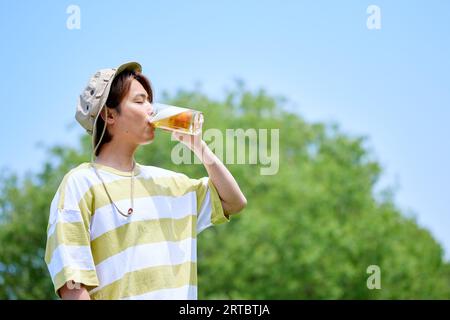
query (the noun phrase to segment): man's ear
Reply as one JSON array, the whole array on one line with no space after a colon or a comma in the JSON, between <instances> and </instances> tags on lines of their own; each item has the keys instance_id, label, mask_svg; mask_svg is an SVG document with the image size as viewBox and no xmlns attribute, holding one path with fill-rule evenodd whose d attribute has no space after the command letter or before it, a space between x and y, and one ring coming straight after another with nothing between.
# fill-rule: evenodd
<instances>
[{"instance_id":1,"label":"man's ear","mask_svg":"<svg viewBox=\"0 0 450 320\"><path fill-rule=\"evenodd\" d=\"M101 115L102 118L106 123L111 125L115 123L115 120L117 116L117 114L116 110L108 108L105 104L105 106L102 110Z\"/></svg>"}]
</instances>

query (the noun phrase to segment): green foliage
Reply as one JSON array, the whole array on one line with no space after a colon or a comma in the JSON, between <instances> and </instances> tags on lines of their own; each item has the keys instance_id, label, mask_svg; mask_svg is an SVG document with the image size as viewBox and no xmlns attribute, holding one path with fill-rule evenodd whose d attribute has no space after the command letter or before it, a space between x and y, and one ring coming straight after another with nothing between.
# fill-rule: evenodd
<instances>
[{"instance_id":1,"label":"green foliage","mask_svg":"<svg viewBox=\"0 0 450 320\"><path fill-rule=\"evenodd\" d=\"M213 100L200 92L180 91L173 95L164 94L167 103L190 107L204 111L206 122L204 128L217 128L224 133L227 128L280 128L280 164L278 174L270 176L259 175L262 165L246 164L227 164L248 199L248 207L230 223L206 230L199 237L199 299L229 298L259 299L450 299L450 264L444 261L442 248L429 233L399 211L392 197L374 194L374 188L383 170L365 146L367 138L346 136L333 124L307 123L299 116L284 110L284 99L271 97L263 90L251 92L241 83L228 93L222 101ZM89 161L90 141L88 136L83 136L77 149L55 146L49 150L49 158L40 172L20 179L14 174L3 174L0 181L0 299L55 298L50 279L43 259L50 202L64 174L82 162ZM194 178L207 175L202 165L176 165L171 162L171 151L174 144L167 132L158 132L155 142L138 150L136 157L139 162L182 172ZM381 290L369 290L365 284L369 275L365 272L369 265L378 265L381 269Z\"/></svg>"}]
</instances>

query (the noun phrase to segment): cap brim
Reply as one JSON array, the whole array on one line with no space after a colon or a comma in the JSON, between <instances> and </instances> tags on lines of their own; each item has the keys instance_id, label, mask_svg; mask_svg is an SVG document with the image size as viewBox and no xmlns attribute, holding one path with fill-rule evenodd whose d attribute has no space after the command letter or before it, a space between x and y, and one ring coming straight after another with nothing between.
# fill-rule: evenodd
<instances>
[{"instance_id":1,"label":"cap brim","mask_svg":"<svg viewBox=\"0 0 450 320\"><path fill-rule=\"evenodd\" d=\"M142 67L139 63L135 62L127 62L129 63L125 63L119 66L116 70L115 76L122 72L126 70L137 71L141 73L142 71Z\"/></svg>"}]
</instances>

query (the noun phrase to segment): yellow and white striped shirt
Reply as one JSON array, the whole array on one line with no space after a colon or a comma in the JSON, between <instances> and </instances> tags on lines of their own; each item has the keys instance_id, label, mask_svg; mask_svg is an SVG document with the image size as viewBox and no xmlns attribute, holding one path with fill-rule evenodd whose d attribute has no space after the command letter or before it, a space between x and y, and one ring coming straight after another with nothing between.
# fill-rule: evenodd
<instances>
[{"instance_id":1,"label":"yellow and white striped shirt","mask_svg":"<svg viewBox=\"0 0 450 320\"><path fill-rule=\"evenodd\" d=\"M134 213L128 217L122 216L110 202L103 186L90 163L83 163L65 175L51 204L45 258L56 292L68 281L85 284L92 299L197 299L197 264L196 242L197 234L212 225L229 221L223 210L219 196L214 186L207 177L199 179L190 179L186 175L155 167L136 164L134 188ZM115 204L122 212L126 212L130 206L130 183L131 172L123 172L107 166L94 164Z\"/></svg>"}]
</instances>

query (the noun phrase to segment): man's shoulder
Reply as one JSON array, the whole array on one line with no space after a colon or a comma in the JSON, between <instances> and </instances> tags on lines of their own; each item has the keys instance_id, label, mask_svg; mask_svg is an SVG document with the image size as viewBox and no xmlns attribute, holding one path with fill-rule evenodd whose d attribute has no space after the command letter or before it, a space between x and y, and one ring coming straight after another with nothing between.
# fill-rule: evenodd
<instances>
[{"instance_id":1,"label":"man's shoulder","mask_svg":"<svg viewBox=\"0 0 450 320\"><path fill-rule=\"evenodd\" d=\"M65 180L70 179L76 179L84 177L87 175L89 175L91 172L90 167L90 163L86 162L84 163L82 163L68 171L65 175L64 178Z\"/></svg>"},{"instance_id":2,"label":"man's shoulder","mask_svg":"<svg viewBox=\"0 0 450 320\"><path fill-rule=\"evenodd\" d=\"M171 170L160 167L155 166L138 164L139 166L139 175L144 178L167 178L190 179L185 174ZM86 162L80 164L69 171L64 175L63 181L66 180L76 181L88 179L94 176L95 173L90 163Z\"/></svg>"},{"instance_id":3,"label":"man's shoulder","mask_svg":"<svg viewBox=\"0 0 450 320\"><path fill-rule=\"evenodd\" d=\"M150 178L182 178L180 179L187 178L185 174L174 171L167 169L155 166L143 165L140 164L139 166L141 170L141 175L142 173L143 177Z\"/></svg>"},{"instance_id":4,"label":"man's shoulder","mask_svg":"<svg viewBox=\"0 0 450 320\"><path fill-rule=\"evenodd\" d=\"M195 179L192 178L183 173L159 167L153 166L149 166L139 165L141 169L140 174L140 178L151 182L151 186L152 185L164 188L165 192L169 192L173 196L178 196L186 194L186 192L194 191L196 190L207 182L207 178Z\"/></svg>"},{"instance_id":5,"label":"man's shoulder","mask_svg":"<svg viewBox=\"0 0 450 320\"><path fill-rule=\"evenodd\" d=\"M86 162L82 163L68 171L64 176L61 182L60 187L64 188L71 185L76 185L82 182L86 182L92 175L92 171L90 165L90 163Z\"/></svg>"}]
</instances>

